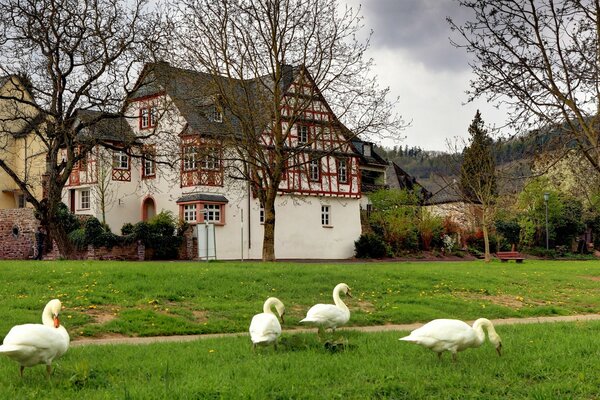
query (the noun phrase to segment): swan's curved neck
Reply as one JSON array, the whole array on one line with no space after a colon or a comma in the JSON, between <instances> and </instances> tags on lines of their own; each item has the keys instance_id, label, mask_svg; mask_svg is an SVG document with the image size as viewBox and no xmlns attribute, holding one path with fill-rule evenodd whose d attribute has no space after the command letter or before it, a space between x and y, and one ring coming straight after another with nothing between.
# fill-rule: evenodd
<instances>
[{"instance_id":1,"label":"swan's curved neck","mask_svg":"<svg viewBox=\"0 0 600 400\"><path fill-rule=\"evenodd\" d=\"M54 327L54 322L53 315L50 304L48 304L44 309L42 315L42 321L43 325L51 327Z\"/></svg>"},{"instance_id":2,"label":"swan's curved neck","mask_svg":"<svg viewBox=\"0 0 600 400\"><path fill-rule=\"evenodd\" d=\"M484 327L487 331L489 337L490 334L497 335L492 323L488 319L480 318L474 322L473 327L476 333L479 346L483 343L485 339L485 333L483 329Z\"/></svg>"},{"instance_id":3,"label":"swan's curved neck","mask_svg":"<svg viewBox=\"0 0 600 400\"><path fill-rule=\"evenodd\" d=\"M263 306L263 312L265 313L269 313L275 315L275 314L272 309L272 307L276 305L280 302L274 298L270 298L266 300Z\"/></svg>"},{"instance_id":4,"label":"swan's curved neck","mask_svg":"<svg viewBox=\"0 0 600 400\"><path fill-rule=\"evenodd\" d=\"M333 292L333 298L335 305L339 308L344 310L348 310L348 308L345 304L340 297L340 288L336 287Z\"/></svg>"}]
</instances>

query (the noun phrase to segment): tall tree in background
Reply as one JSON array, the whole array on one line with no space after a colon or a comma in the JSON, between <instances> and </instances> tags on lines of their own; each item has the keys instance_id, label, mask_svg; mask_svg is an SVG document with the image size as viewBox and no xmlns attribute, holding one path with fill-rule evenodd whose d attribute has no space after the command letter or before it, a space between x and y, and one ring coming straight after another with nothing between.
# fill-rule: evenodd
<instances>
[{"instance_id":1,"label":"tall tree in background","mask_svg":"<svg viewBox=\"0 0 600 400\"><path fill-rule=\"evenodd\" d=\"M275 259L275 203L281 183L287 169L300 167L302 153L310 152L316 143L334 130L344 134L346 143L360 134L395 135L405 124L394 112L395 103L387 100L388 89L380 89L371 73L372 60L364 58L370 42L356 40L362 27L361 18L356 10L340 8L335 0L174 0L171 5L179 11L172 21L176 29L173 60L181 66L207 73L212 79L213 91L220 104L236 118L227 144L243 167L237 171L238 178L250 184L264 208L263 260ZM295 123L305 118L304 113L315 99L325 99L343 125L337 121L312 133L309 141L301 146L289 146ZM311 89L290 95L285 91L292 76ZM325 152L340 151L341 146L333 145ZM263 134L269 130L270 142L265 143Z\"/></svg>"},{"instance_id":2,"label":"tall tree in background","mask_svg":"<svg viewBox=\"0 0 600 400\"><path fill-rule=\"evenodd\" d=\"M475 76L471 83L470 100L484 96L489 100L508 107L510 111L509 118L517 130L525 131L537 127L543 128L544 133L558 126L562 145L570 147L574 145L596 171L600 174L600 59L599 55L600 37L600 0L456 0L460 5L469 9L474 14L471 20L463 24L449 19L449 23L458 36L453 42L457 46L465 49L473 57L472 70Z\"/></svg>"},{"instance_id":3,"label":"tall tree in background","mask_svg":"<svg viewBox=\"0 0 600 400\"><path fill-rule=\"evenodd\" d=\"M493 139L489 137L480 113L478 110L468 130L470 137L469 145L464 149L459 182L460 191L464 200L479 207L481 211L480 222L484 238L485 254L485 259L487 263L491 260L489 238L489 228L491 225L495 201L497 194L496 166L492 151Z\"/></svg>"},{"instance_id":4,"label":"tall tree in background","mask_svg":"<svg viewBox=\"0 0 600 400\"><path fill-rule=\"evenodd\" d=\"M92 135L82 136L81 132L93 132L96 125L106 119L117 118L129 83L128 76L136 62L152 54L157 44L156 23L151 20L157 13L145 13L146 0L0 0L0 75L16 75L25 72L29 75L25 87L33 97L25 96L24 91L1 99L17 103L11 116L4 114L0 129L0 146L6 145L14 132L2 128L17 120L22 126L22 132L35 138L46 157L44 189L42 198L36 198L31 182L19 174L10 160L10 148L4 147L0 153L0 167L12 178L36 211L36 215L58 245L61 253L67 257L71 249L64 229L57 216L63 189L74 167L100 142ZM86 120L78 120L79 110L94 110L95 116Z\"/></svg>"}]
</instances>

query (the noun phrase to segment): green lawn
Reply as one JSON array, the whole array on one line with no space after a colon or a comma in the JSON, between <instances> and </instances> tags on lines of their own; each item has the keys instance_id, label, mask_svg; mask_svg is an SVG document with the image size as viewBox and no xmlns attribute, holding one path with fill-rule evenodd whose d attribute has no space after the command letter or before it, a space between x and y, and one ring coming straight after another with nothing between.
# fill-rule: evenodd
<instances>
[{"instance_id":1,"label":"green lawn","mask_svg":"<svg viewBox=\"0 0 600 400\"><path fill-rule=\"evenodd\" d=\"M73 338L80 336L124 335L141 336L227 332L245 332L253 314L261 311L264 300L269 296L278 296L286 306L286 327L297 326L310 306L318 302L331 302L331 291L338 282L346 282L351 286L353 297L347 301L352 313L350 324L355 326L394 323L424 322L439 317L473 319L483 316L490 318L597 313L600 309L600 261L532 261L528 260L523 264L493 262L489 266L480 261L448 263L412 262L400 263L347 263L341 264L221 262L210 263L170 262L150 262L142 263L74 261L40 262L0 262L0 338L15 324L39 321L42 308L50 298L59 297L64 305L63 322Z\"/></svg>"},{"instance_id":2,"label":"green lawn","mask_svg":"<svg viewBox=\"0 0 600 400\"><path fill-rule=\"evenodd\" d=\"M490 344L460 353L455 364L447 353L440 362L433 352L409 343L398 341L401 332L373 333L343 332L348 344L346 350L332 353L317 341L315 334L283 334L282 344L276 352L271 348L252 352L248 337L212 339L176 344L97 346L74 347L57 363L50 384L45 377L45 367L26 368L24 380L19 378L17 364L7 359L0 359L0 398L7 399L170 399L411 399L597 399L600 385L600 322L501 326L497 329L503 340L503 355L499 358Z\"/></svg>"},{"instance_id":3,"label":"green lawn","mask_svg":"<svg viewBox=\"0 0 600 400\"><path fill-rule=\"evenodd\" d=\"M466 319L590 313L600 310L600 261L557 262L528 260L523 265L479 262L441 263L370 263L324 264L224 262L211 263L39 262L0 262L0 338L15 324L38 321L45 301L59 296L66 307L62 320L72 336L113 334L142 335L214 332L245 332L252 315L260 311L265 298L274 294L286 303L288 316L278 352L270 348L252 352L248 336L146 345L73 346L56 364L51 382L47 382L43 366L26 369L24 379L19 379L17 363L0 356L0 399L334 399L597 399L600 385L600 322L590 322L497 326L503 345L503 357L498 357L490 344L460 353L455 364L446 353L441 363L432 351L397 340L404 332L364 333L350 330L338 333L345 347L333 352L312 333L294 333L290 331L315 302L331 302L332 286L343 281L352 286L354 298L348 300L352 325L416 322L441 317Z\"/></svg>"}]
</instances>

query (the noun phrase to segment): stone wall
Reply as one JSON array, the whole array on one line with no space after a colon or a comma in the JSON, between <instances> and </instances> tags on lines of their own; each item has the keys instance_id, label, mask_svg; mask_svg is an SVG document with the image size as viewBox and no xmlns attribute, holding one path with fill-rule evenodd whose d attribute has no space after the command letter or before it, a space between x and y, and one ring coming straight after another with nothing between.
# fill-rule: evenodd
<instances>
[{"instance_id":1,"label":"stone wall","mask_svg":"<svg viewBox=\"0 0 600 400\"><path fill-rule=\"evenodd\" d=\"M34 216L34 211L28 207L19 209L0 209L0 259L8 260L27 259L33 259L35 255L35 233L40 223ZM75 254L73 258L95 260L127 260L142 261L146 258L144 245L139 242L123 246L115 246L111 248L90 246L86 249ZM190 228L184 235L184 240L179 251L179 259L183 260L197 258L197 243ZM53 243L53 248L46 250L43 259L52 260L59 258L59 253L55 243Z\"/></svg>"},{"instance_id":2,"label":"stone wall","mask_svg":"<svg viewBox=\"0 0 600 400\"><path fill-rule=\"evenodd\" d=\"M35 218L33 210L29 208L18 208L16 209L0 209L0 259L31 259L34 257L35 240L35 233L40 222Z\"/></svg>"}]
</instances>

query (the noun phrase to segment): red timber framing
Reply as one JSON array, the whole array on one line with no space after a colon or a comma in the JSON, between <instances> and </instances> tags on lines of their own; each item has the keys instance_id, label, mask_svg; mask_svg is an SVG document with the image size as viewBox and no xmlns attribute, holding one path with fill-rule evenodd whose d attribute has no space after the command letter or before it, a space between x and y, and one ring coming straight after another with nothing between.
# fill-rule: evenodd
<instances>
[{"instance_id":1,"label":"red timber framing","mask_svg":"<svg viewBox=\"0 0 600 400\"><path fill-rule=\"evenodd\" d=\"M182 136L181 149L181 174L180 187L201 186L223 186L223 178L224 174L222 145L219 141L212 139L200 137L199 135L188 135Z\"/></svg>"},{"instance_id":2,"label":"red timber framing","mask_svg":"<svg viewBox=\"0 0 600 400\"><path fill-rule=\"evenodd\" d=\"M93 184L97 183L97 151L93 150L88 153L85 158L76 163L73 169L65 186L78 186L84 184Z\"/></svg>"},{"instance_id":3,"label":"red timber framing","mask_svg":"<svg viewBox=\"0 0 600 400\"><path fill-rule=\"evenodd\" d=\"M280 193L355 198L361 197L360 184L359 160L347 138L341 133L341 125L325 100L310 78L303 84L292 83L283 102L282 108L285 124L293 123L288 140L288 146L293 149L299 147L298 143L303 141L306 130L301 132L301 127L308 127L308 144L299 144L306 147L306 151L298 151L288 163L289 167L286 171L286 179L281 182ZM293 110L293 104L295 98L308 102L301 112L301 116L292 121L289 115L299 113ZM311 160L319 159L319 179L311 180ZM341 160L345 161L345 180L340 182L340 173L339 169ZM263 139L267 149L272 143L272 139L266 131Z\"/></svg>"}]
</instances>

